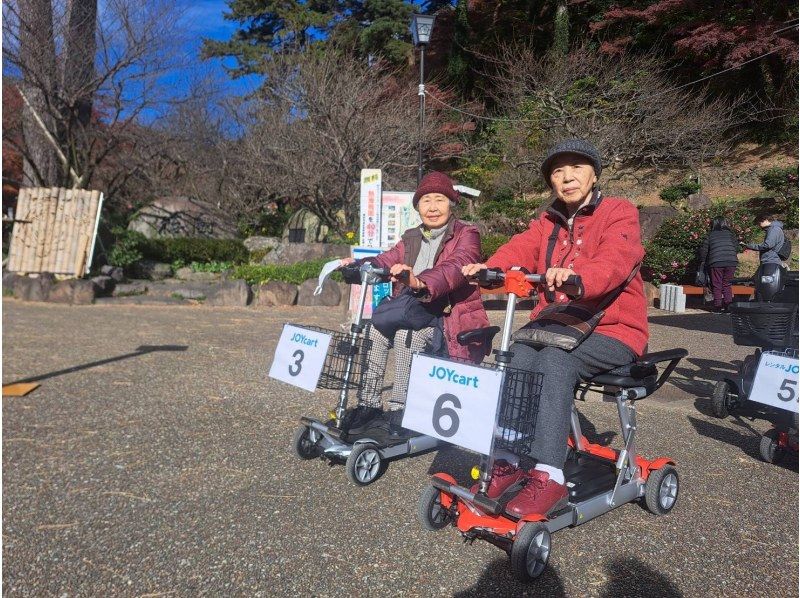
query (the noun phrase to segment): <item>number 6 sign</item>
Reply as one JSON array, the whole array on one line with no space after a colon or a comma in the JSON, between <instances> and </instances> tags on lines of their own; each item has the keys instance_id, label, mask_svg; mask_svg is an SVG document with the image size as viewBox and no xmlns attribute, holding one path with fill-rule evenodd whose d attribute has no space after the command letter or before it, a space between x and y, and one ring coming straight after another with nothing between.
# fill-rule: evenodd
<instances>
[{"instance_id":1,"label":"number 6 sign","mask_svg":"<svg viewBox=\"0 0 800 598\"><path fill-rule=\"evenodd\" d=\"M402 426L456 445L485 454L489 454L496 421L496 415L503 377L500 371L453 361L417 354L412 361L408 393Z\"/></svg>"},{"instance_id":2,"label":"number 6 sign","mask_svg":"<svg viewBox=\"0 0 800 598\"><path fill-rule=\"evenodd\" d=\"M281 335L268 376L310 391L315 391L322 370L331 340L331 335L321 332L286 324Z\"/></svg>"}]
</instances>

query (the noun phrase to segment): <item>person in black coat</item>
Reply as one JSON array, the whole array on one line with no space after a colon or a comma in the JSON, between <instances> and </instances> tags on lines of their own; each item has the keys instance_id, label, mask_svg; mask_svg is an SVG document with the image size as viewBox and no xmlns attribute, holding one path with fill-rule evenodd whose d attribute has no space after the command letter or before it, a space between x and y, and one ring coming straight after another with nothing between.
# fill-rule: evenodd
<instances>
[{"instance_id":1,"label":"person in black coat","mask_svg":"<svg viewBox=\"0 0 800 598\"><path fill-rule=\"evenodd\" d=\"M725 219L720 216L713 219L709 235L702 245L699 256L702 263L709 269L715 310L726 313L733 298L731 284L738 262L737 250L738 246L738 240Z\"/></svg>"}]
</instances>

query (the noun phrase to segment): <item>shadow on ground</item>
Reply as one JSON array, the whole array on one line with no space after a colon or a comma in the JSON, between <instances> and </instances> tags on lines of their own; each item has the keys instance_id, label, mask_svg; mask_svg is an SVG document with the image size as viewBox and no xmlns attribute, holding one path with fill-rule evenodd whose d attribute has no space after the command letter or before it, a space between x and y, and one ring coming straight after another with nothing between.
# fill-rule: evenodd
<instances>
[{"instance_id":1,"label":"shadow on ground","mask_svg":"<svg viewBox=\"0 0 800 598\"><path fill-rule=\"evenodd\" d=\"M734 417L728 420L737 425L738 430L709 421L688 416L689 421L697 432L701 435L739 448L751 458L761 461L759 446L762 434L741 417ZM776 464L792 471L798 471L798 463L796 455L789 454L784 460ZM772 415L770 419L782 421L778 416Z\"/></svg>"},{"instance_id":2,"label":"shadow on ground","mask_svg":"<svg viewBox=\"0 0 800 598\"><path fill-rule=\"evenodd\" d=\"M662 316L660 315L650 315L650 321L654 324L663 326L674 327L689 330L713 333L724 335L732 336L732 324L729 316L705 312L703 313L679 314Z\"/></svg>"},{"instance_id":3,"label":"shadow on ground","mask_svg":"<svg viewBox=\"0 0 800 598\"><path fill-rule=\"evenodd\" d=\"M735 378L742 361L736 360L729 362L725 362L709 359L689 357L681 362L695 367L678 366L669 379L668 383L685 392L701 397L710 397L717 382L726 377L731 377ZM700 409L704 413L710 413L710 405L707 409Z\"/></svg>"},{"instance_id":4,"label":"shadow on ground","mask_svg":"<svg viewBox=\"0 0 800 598\"><path fill-rule=\"evenodd\" d=\"M143 355L156 352L183 352L187 350L189 346L181 345L143 345L138 347L132 352L121 355L74 366L59 370L16 380L12 382L3 384L10 384L36 382L76 372Z\"/></svg>"},{"instance_id":5,"label":"shadow on ground","mask_svg":"<svg viewBox=\"0 0 800 598\"><path fill-rule=\"evenodd\" d=\"M683 595L677 586L665 575L633 557L627 558L615 558L604 564L602 584L599 594L602 598L657 596L661 598L678 598ZM544 596L556 598L566 596L564 585L558 572L550 565L539 578L527 583L518 582L512 573L507 556L501 556L490 562L476 584L469 589L453 594L457 598L475 598L493 596ZM579 564L561 563L561 570L567 570ZM558 534L553 541L557 542ZM567 529L560 533L568 533ZM557 558L557 554L550 557Z\"/></svg>"}]
</instances>

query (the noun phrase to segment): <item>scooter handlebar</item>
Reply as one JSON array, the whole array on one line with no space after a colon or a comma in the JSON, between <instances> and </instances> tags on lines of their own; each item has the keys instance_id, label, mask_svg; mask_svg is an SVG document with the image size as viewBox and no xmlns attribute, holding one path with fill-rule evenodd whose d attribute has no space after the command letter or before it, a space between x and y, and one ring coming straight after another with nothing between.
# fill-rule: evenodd
<instances>
[{"instance_id":1,"label":"scooter handlebar","mask_svg":"<svg viewBox=\"0 0 800 598\"><path fill-rule=\"evenodd\" d=\"M505 281L506 277L506 273L498 269L493 269L487 268L479 271L474 277L478 282L480 286L491 287L501 286ZM584 289L580 275L570 275L557 289L572 298L580 298L583 294ZM545 284L546 280L545 275L541 274L526 274L524 279L533 284Z\"/></svg>"},{"instance_id":2,"label":"scooter handlebar","mask_svg":"<svg viewBox=\"0 0 800 598\"><path fill-rule=\"evenodd\" d=\"M352 285L360 285L366 282L366 284L375 284L382 282L390 277L390 272L388 268L381 268L373 266L370 262L366 262L359 264L354 262L341 267L339 270L342 274L345 283Z\"/></svg>"}]
</instances>

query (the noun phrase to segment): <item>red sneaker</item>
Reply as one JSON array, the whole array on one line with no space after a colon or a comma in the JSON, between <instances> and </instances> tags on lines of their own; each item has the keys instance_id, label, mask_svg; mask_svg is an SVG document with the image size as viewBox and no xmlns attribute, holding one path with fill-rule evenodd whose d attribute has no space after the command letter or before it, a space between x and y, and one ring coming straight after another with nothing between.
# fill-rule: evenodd
<instances>
[{"instance_id":1,"label":"red sneaker","mask_svg":"<svg viewBox=\"0 0 800 598\"><path fill-rule=\"evenodd\" d=\"M527 477L527 473L511 464L502 458L494 462L490 483L487 492L489 498L495 499L502 495L509 487ZM470 491L475 494L480 486L476 484L471 487Z\"/></svg>"},{"instance_id":2,"label":"red sneaker","mask_svg":"<svg viewBox=\"0 0 800 598\"><path fill-rule=\"evenodd\" d=\"M508 504L506 508L507 512L517 517L521 517L533 513L546 515L567 505L568 499L568 492L566 486L552 481L548 473L532 469L528 474L528 481L524 488Z\"/></svg>"}]
</instances>

